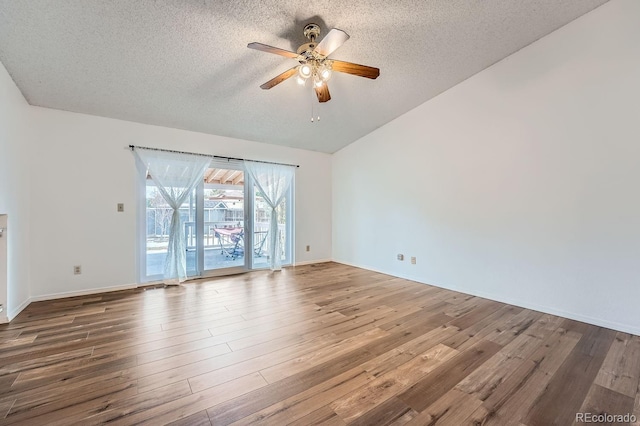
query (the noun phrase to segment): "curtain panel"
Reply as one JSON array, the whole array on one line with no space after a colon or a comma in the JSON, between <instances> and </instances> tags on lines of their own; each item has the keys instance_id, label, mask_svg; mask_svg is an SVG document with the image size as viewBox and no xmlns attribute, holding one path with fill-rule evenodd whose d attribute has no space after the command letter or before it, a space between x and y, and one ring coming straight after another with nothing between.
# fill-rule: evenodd
<instances>
[{"instance_id":1,"label":"curtain panel","mask_svg":"<svg viewBox=\"0 0 640 426\"><path fill-rule=\"evenodd\" d=\"M280 235L278 224L277 209L282 202L293 180L295 171L295 167L291 166L250 161L245 160L245 169L252 178L259 191L270 208L269 229L268 233L269 243L269 268L274 271L281 270Z\"/></svg>"},{"instance_id":2,"label":"curtain panel","mask_svg":"<svg viewBox=\"0 0 640 426\"><path fill-rule=\"evenodd\" d=\"M143 173L148 174L156 185L160 193L173 210L171 219L167 254L164 267L164 279L167 284L179 284L187 279L185 237L179 211L180 206L185 202L194 189L203 178L204 173L211 161L211 157L146 149L136 147L134 151L138 165Z\"/></svg>"}]
</instances>

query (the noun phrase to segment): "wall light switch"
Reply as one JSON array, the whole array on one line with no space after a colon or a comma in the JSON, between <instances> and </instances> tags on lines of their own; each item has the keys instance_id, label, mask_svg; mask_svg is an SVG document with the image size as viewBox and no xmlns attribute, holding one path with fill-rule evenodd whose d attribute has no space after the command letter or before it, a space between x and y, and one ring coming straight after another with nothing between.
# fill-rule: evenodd
<instances>
[{"instance_id":1,"label":"wall light switch","mask_svg":"<svg viewBox=\"0 0 640 426\"><path fill-rule=\"evenodd\" d=\"M411 257L411 264L416 264L416 257Z\"/></svg>"},{"instance_id":2,"label":"wall light switch","mask_svg":"<svg viewBox=\"0 0 640 426\"><path fill-rule=\"evenodd\" d=\"M397 260L403 261L404 259L404 255L402 254L398 254L397 256Z\"/></svg>"},{"instance_id":3,"label":"wall light switch","mask_svg":"<svg viewBox=\"0 0 640 426\"><path fill-rule=\"evenodd\" d=\"M124 204L122 203L118 203L117 206L117 211L120 212L124 212Z\"/></svg>"}]
</instances>

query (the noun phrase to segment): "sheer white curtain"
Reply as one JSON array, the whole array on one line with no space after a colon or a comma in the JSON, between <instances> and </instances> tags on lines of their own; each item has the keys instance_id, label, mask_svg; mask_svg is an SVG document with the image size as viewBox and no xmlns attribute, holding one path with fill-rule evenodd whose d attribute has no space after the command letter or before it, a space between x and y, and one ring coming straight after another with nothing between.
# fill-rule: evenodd
<instances>
[{"instance_id":1,"label":"sheer white curtain","mask_svg":"<svg viewBox=\"0 0 640 426\"><path fill-rule=\"evenodd\" d=\"M255 184L263 195L264 199L271 209L269 223L269 265L272 270L280 270L282 261L280 251L280 240L278 224L277 209L282 202L292 182L294 175L295 167L291 166L245 161L245 168L247 172L253 179Z\"/></svg>"},{"instance_id":2,"label":"sheer white curtain","mask_svg":"<svg viewBox=\"0 0 640 426\"><path fill-rule=\"evenodd\" d=\"M171 220L167 254L164 269L164 280L168 283L176 284L186 280L186 255L185 238L179 212L179 208L186 200L197 185L202 179L211 159L211 157L146 149L136 147L134 151L138 160L138 164L144 172L149 174L155 183L160 193L173 210Z\"/></svg>"}]
</instances>

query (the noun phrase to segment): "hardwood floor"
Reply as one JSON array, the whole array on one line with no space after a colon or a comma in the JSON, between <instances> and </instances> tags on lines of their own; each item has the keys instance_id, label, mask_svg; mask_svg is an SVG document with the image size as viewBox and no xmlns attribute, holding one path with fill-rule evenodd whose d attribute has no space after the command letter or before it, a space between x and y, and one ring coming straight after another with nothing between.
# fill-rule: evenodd
<instances>
[{"instance_id":1,"label":"hardwood floor","mask_svg":"<svg viewBox=\"0 0 640 426\"><path fill-rule=\"evenodd\" d=\"M640 418L640 341L639 337L335 263L289 268L274 274L264 271L158 289L141 289L33 303L9 325L0 325L0 424L56 425L125 424L224 425L258 424L281 425L386 425L571 425L577 412L631 414Z\"/></svg>"}]
</instances>

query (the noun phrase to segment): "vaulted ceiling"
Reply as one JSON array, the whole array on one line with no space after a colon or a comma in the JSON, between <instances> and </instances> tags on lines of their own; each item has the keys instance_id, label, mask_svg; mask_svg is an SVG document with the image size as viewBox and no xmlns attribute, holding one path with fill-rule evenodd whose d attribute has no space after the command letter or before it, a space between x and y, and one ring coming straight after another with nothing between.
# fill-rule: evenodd
<instances>
[{"instance_id":1,"label":"vaulted ceiling","mask_svg":"<svg viewBox=\"0 0 640 426\"><path fill-rule=\"evenodd\" d=\"M349 2L321 0L307 2L276 0L251 1L187 0L0 0L0 59L30 104L77 112L332 153L507 56L600 5L607 0L358 0ZM332 101L318 105L313 90L290 79L269 90L260 90L259 85L296 64L292 59L248 49L247 44L255 41L295 51L306 40L301 31L310 21L320 25L324 36L330 28L340 28L352 37L330 57L377 67L382 71L377 81L336 72L329 83ZM311 123L312 114L322 118Z\"/></svg>"}]
</instances>

